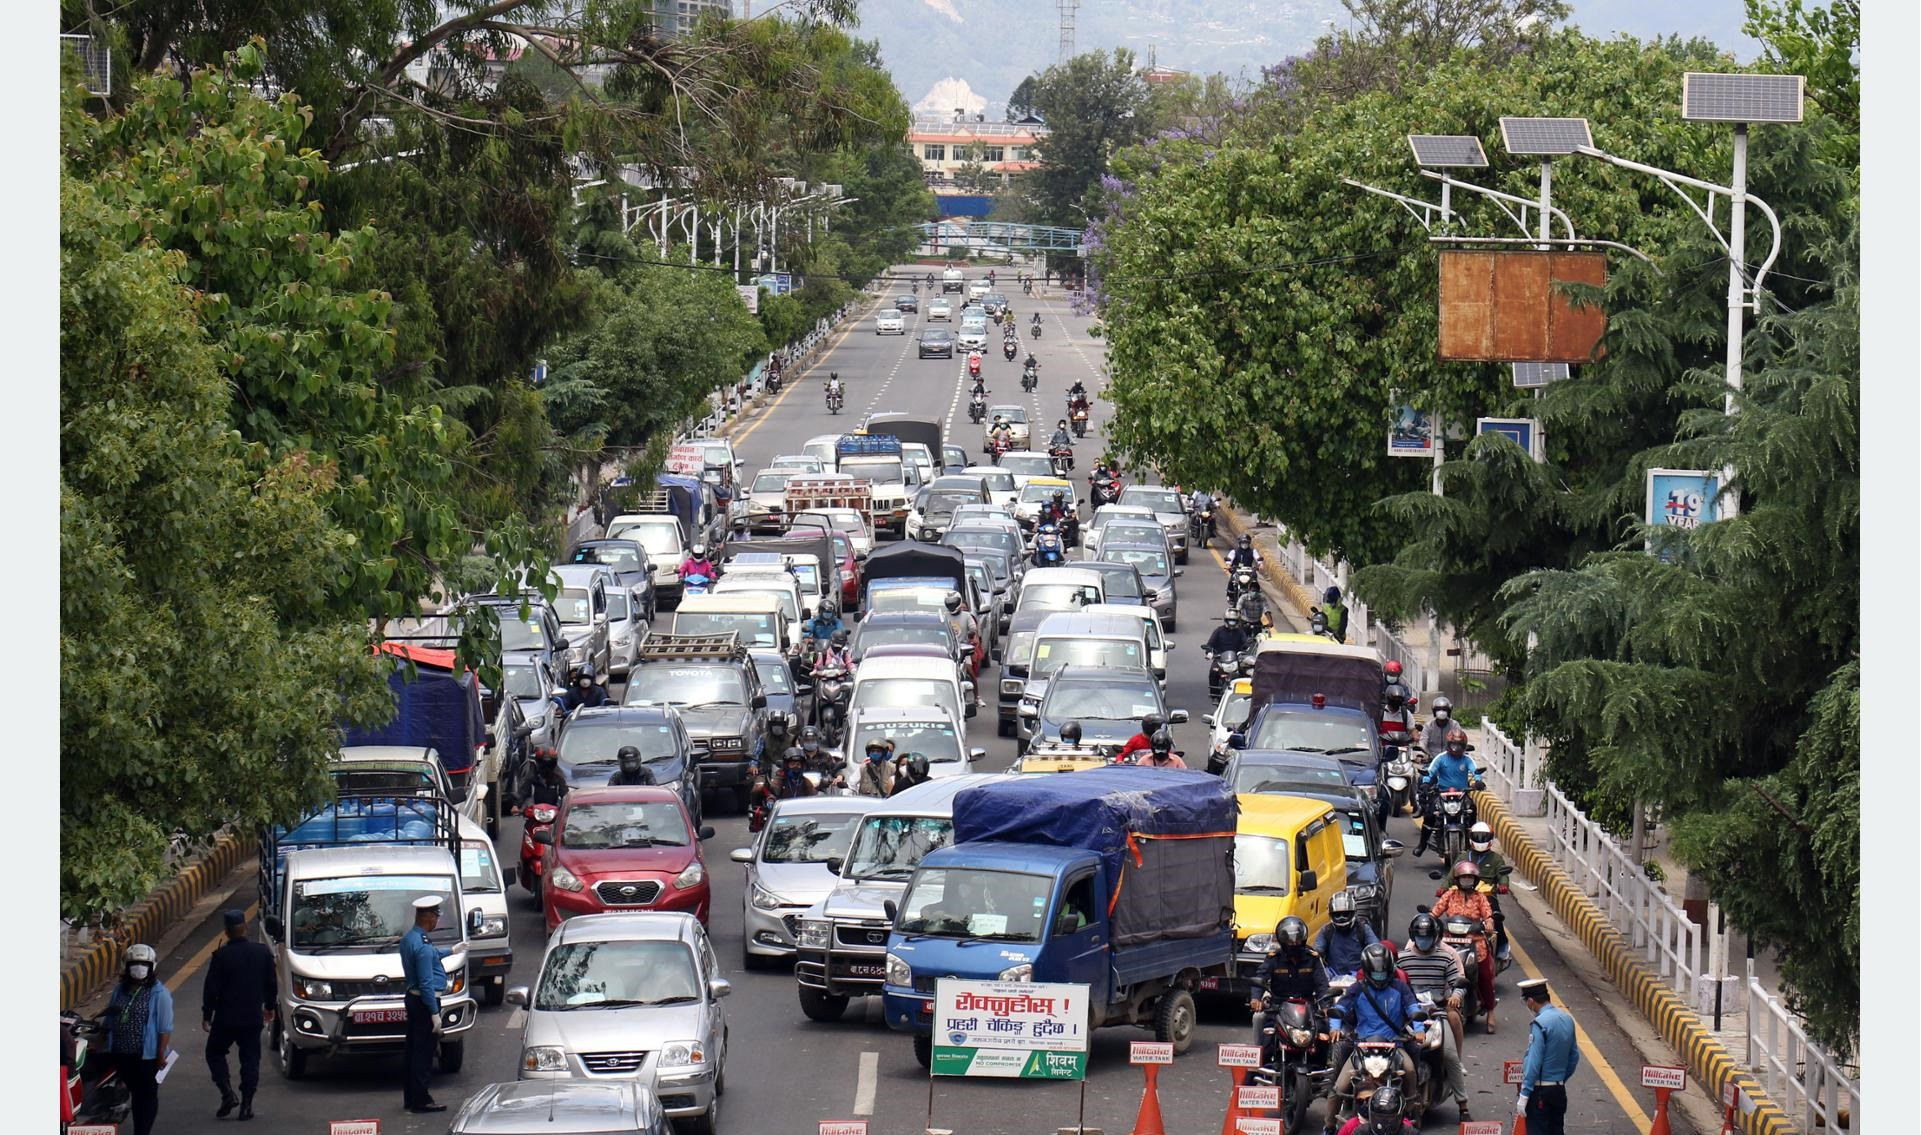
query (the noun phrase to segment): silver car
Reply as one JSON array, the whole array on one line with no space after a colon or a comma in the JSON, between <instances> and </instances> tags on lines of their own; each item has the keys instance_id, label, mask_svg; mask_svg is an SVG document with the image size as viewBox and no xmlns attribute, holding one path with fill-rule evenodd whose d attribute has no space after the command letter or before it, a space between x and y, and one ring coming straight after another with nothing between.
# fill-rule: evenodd
<instances>
[{"instance_id":1,"label":"silver car","mask_svg":"<svg viewBox=\"0 0 1921 1135\"><path fill-rule=\"evenodd\" d=\"M1123 489L1117 504L1149 508L1163 528L1177 564L1188 563L1188 518L1186 497L1174 489L1160 485L1130 485Z\"/></svg>"},{"instance_id":2,"label":"silver car","mask_svg":"<svg viewBox=\"0 0 1921 1135\"><path fill-rule=\"evenodd\" d=\"M464 1102L449 1127L449 1135L668 1135L672 1128L653 1093L633 1081L601 1083L572 1080L545 1080L484 1085Z\"/></svg>"},{"instance_id":3,"label":"silver car","mask_svg":"<svg viewBox=\"0 0 1921 1135\"><path fill-rule=\"evenodd\" d=\"M692 914L673 912L580 914L566 920L549 937L535 990L522 986L508 990L508 1003L526 1008L519 1076L521 1080L583 1079L589 1082L635 1081L651 1089L668 1117L687 1121L692 1135L715 1135L728 1041L727 1019L720 1003L733 989L723 977L706 931Z\"/></svg>"},{"instance_id":4,"label":"silver car","mask_svg":"<svg viewBox=\"0 0 1921 1135\"><path fill-rule=\"evenodd\" d=\"M1102 545L1101 556L1104 561L1131 564L1139 572L1146 591L1144 597L1159 619L1163 628L1170 632L1175 629L1177 621L1177 595L1175 579L1182 574L1183 568L1170 563L1165 542L1135 538L1127 525L1110 526L1109 535Z\"/></svg>"},{"instance_id":5,"label":"silver car","mask_svg":"<svg viewBox=\"0 0 1921 1135\"><path fill-rule=\"evenodd\" d=\"M771 959L794 956L800 916L831 892L839 879L834 869L844 858L861 817L883 801L878 797L852 796L815 796L778 800L752 847L734 849L729 858L745 866L743 964L748 970L764 968Z\"/></svg>"}]
</instances>

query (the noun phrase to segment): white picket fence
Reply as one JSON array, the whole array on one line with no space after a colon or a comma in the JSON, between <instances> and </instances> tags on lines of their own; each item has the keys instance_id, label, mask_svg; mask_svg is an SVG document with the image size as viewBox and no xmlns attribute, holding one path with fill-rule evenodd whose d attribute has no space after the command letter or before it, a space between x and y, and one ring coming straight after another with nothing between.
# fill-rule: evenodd
<instances>
[{"instance_id":1,"label":"white picket fence","mask_svg":"<svg viewBox=\"0 0 1921 1135\"><path fill-rule=\"evenodd\" d=\"M1826 1050L1809 1039L1796 1017L1751 974L1747 977L1746 1065L1760 1080L1765 1091L1804 1132L1846 1130L1859 1132L1860 1112L1858 1069L1853 1077Z\"/></svg>"}]
</instances>

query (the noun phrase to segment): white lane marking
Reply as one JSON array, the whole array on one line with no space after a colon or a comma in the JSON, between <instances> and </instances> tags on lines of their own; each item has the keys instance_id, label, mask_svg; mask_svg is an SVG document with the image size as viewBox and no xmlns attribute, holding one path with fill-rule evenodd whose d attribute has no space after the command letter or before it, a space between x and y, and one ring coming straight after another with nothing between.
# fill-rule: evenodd
<instances>
[{"instance_id":1,"label":"white lane marking","mask_svg":"<svg viewBox=\"0 0 1921 1135\"><path fill-rule=\"evenodd\" d=\"M513 1032L521 1030L525 1024L527 1013L525 1007L516 1007L512 1012L506 1022L506 1031Z\"/></svg>"},{"instance_id":2,"label":"white lane marking","mask_svg":"<svg viewBox=\"0 0 1921 1135\"><path fill-rule=\"evenodd\" d=\"M859 1116L873 1115L875 1105L877 1088L878 1052L869 1051L860 1053L858 1075L853 1114Z\"/></svg>"}]
</instances>

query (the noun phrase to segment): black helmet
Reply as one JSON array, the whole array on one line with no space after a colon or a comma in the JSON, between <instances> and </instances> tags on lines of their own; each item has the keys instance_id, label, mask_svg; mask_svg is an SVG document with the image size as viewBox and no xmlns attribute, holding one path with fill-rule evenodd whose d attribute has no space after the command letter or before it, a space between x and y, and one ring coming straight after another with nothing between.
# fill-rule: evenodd
<instances>
[{"instance_id":1,"label":"black helmet","mask_svg":"<svg viewBox=\"0 0 1921 1135\"><path fill-rule=\"evenodd\" d=\"M1143 734L1147 735L1151 742L1155 734L1161 730L1167 724L1164 716L1159 713L1150 712L1141 718L1141 729Z\"/></svg>"},{"instance_id":2,"label":"black helmet","mask_svg":"<svg viewBox=\"0 0 1921 1135\"><path fill-rule=\"evenodd\" d=\"M1078 721L1071 720L1062 725L1060 735L1063 744L1074 745L1080 744L1083 734L1082 728Z\"/></svg>"},{"instance_id":3,"label":"black helmet","mask_svg":"<svg viewBox=\"0 0 1921 1135\"><path fill-rule=\"evenodd\" d=\"M1368 984L1377 989L1382 989L1391 984L1395 977L1395 964L1386 947L1378 942L1368 944L1363 950L1361 957L1361 970Z\"/></svg>"},{"instance_id":4,"label":"black helmet","mask_svg":"<svg viewBox=\"0 0 1921 1135\"><path fill-rule=\"evenodd\" d=\"M1330 604L1338 603L1341 597L1341 593L1338 587L1330 586L1323 592L1323 601Z\"/></svg>"},{"instance_id":5,"label":"black helmet","mask_svg":"<svg viewBox=\"0 0 1921 1135\"><path fill-rule=\"evenodd\" d=\"M633 746L622 746L617 752L616 756L621 772L632 773L638 771L643 763L639 750Z\"/></svg>"},{"instance_id":6,"label":"black helmet","mask_svg":"<svg viewBox=\"0 0 1921 1135\"><path fill-rule=\"evenodd\" d=\"M1337 928L1346 929L1351 927L1357 918L1358 904L1351 891L1345 889L1336 893L1330 900L1328 909L1330 921Z\"/></svg>"},{"instance_id":7,"label":"black helmet","mask_svg":"<svg viewBox=\"0 0 1921 1135\"><path fill-rule=\"evenodd\" d=\"M1445 746L1448 752L1457 755L1465 754L1468 741L1467 734L1460 726L1456 725L1449 728L1444 735Z\"/></svg>"},{"instance_id":8,"label":"black helmet","mask_svg":"<svg viewBox=\"0 0 1921 1135\"><path fill-rule=\"evenodd\" d=\"M803 727L799 736L800 744L804 746L811 745L817 747L820 743L820 730L812 724Z\"/></svg>"},{"instance_id":9,"label":"black helmet","mask_svg":"<svg viewBox=\"0 0 1921 1135\"><path fill-rule=\"evenodd\" d=\"M838 615L838 606L834 600L830 598L821 600L818 612L819 616L824 617L833 617Z\"/></svg>"},{"instance_id":10,"label":"black helmet","mask_svg":"<svg viewBox=\"0 0 1921 1135\"><path fill-rule=\"evenodd\" d=\"M1060 503L1064 502L1064 491L1056 489L1052 495L1052 501L1056 503Z\"/></svg>"},{"instance_id":11,"label":"black helmet","mask_svg":"<svg viewBox=\"0 0 1921 1135\"><path fill-rule=\"evenodd\" d=\"M949 592L945 598L944 603L945 608L950 614L959 612L962 605L962 601L961 596L957 593Z\"/></svg>"},{"instance_id":12,"label":"black helmet","mask_svg":"<svg viewBox=\"0 0 1921 1135\"><path fill-rule=\"evenodd\" d=\"M1296 953L1306 948L1308 941L1308 929L1306 923L1299 917L1290 915L1280 920L1274 931L1274 942L1278 948Z\"/></svg>"},{"instance_id":13,"label":"black helmet","mask_svg":"<svg viewBox=\"0 0 1921 1135\"><path fill-rule=\"evenodd\" d=\"M584 690L592 686L594 679L594 674L591 666L584 666L576 675L575 682L577 686Z\"/></svg>"},{"instance_id":14,"label":"black helmet","mask_svg":"<svg viewBox=\"0 0 1921 1135\"><path fill-rule=\"evenodd\" d=\"M1237 539L1237 547L1242 550L1251 550L1252 544L1250 535L1244 533Z\"/></svg>"},{"instance_id":15,"label":"black helmet","mask_svg":"<svg viewBox=\"0 0 1921 1135\"><path fill-rule=\"evenodd\" d=\"M799 747L789 747L782 755L783 764L802 763L806 762L806 755Z\"/></svg>"},{"instance_id":16,"label":"black helmet","mask_svg":"<svg viewBox=\"0 0 1921 1135\"><path fill-rule=\"evenodd\" d=\"M1438 924L1431 914L1424 912L1418 914L1409 922L1408 933L1408 943L1421 951L1432 950L1439 939Z\"/></svg>"},{"instance_id":17,"label":"black helmet","mask_svg":"<svg viewBox=\"0 0 1921 1135\"><path fill-rule=\"evenodd\" d=\"M1368 1107L1368 1121L1369 1135L1399 1135L1403 1125L1402 1102L1399 1089L1391 1081L1382 1084L1373 1092Z\"/></svg>"},{"instance_id":18,"label":"black helmet","mask_svg":"<svg viewBox=\"0 0 1921 1135\"><path fill-rule=\"evenodd\" d=\"M850 640L850 633L847 629L843 628L834 632L830 640L832 644L837 647L845 647Z\"/></svg>"},{"instance_id":19,"label":"black helmet","mask_svg":"<svg viewBox=\"0 0 1921 1135\"><path fill-rule=\"evenodd\" d=\"M1172 747L1172 737L1167 728L1163 726L1153 732L1150 738L1150 749L1156 758L1168 756Z\"/></svg>"},{"instance_id":20,"label":"black helmet","mask_svg":"<svg viewBox=\"0 0 1921 1135\"><path fill-rule=\"evenodd\" d=\"M928 758L921 754L915 753L908 756L906 762L908 774L917 779L927 779L930 774L930 767Z\"/></svg>"}]
</instances>

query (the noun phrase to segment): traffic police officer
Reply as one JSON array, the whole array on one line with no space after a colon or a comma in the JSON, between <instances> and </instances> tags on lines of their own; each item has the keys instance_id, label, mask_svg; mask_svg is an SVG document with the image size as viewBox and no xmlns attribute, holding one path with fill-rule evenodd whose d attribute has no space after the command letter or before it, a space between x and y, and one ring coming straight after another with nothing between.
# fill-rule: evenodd
<instances>
[{"instance_id":1,"label":"traffic police officer","mask_svg":"<svg viewBox=\"0 0 1921 1135\"><path fill-rule=\"evenodd\" d=\"M224 1119L239 1106L239 1120L251 1120L259 1075L261 1029L275 1016L276 976L274 957L265 944L249 940L245 912L232 908L222 914L227 941L212 954L203 988L201 1028L209 1034L205 1055L214 1083L222 1098L215 1117ZM240 1096L234 1096L229 1077L227 1051L230 1046L237 1048L240 1077Z\"/></svg>"},{"instance_id":2,"label":"traffic police officer","mask_svg":"<svg viewBox=\"0 0 1921 1135\"><path fill-rule=\"evenodd\" d=\"M403 1104L410 1113L428 1113L446 1111L446 1105L433 1101L429 1089L429 1079L439 1030L439 994L450 986L442 960L452 951L432 945L427 936L438 926L442 902L439 895L426 895L414 900L415 924L401 940L400 950L405 986L406 1029Z\"/></svg>"},{"instance_id":3,"label":"traffic police officer","mask_svg":"<svg viewBox=\"0 0 1921 1135\"><path fill-rule=\"evenodd\" d=\"M1525 1117L1530 1135L1563 1135L1567 1103L1566 1084L1579 1064L1574 1021L1565 1011L1551 1004L1546 979L1537 979L1518 983L1524 1002L1533 1015L1520 1094L1517 1099L1516 1114Z\"/></svg>"}]
</instances>

